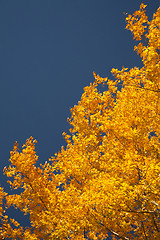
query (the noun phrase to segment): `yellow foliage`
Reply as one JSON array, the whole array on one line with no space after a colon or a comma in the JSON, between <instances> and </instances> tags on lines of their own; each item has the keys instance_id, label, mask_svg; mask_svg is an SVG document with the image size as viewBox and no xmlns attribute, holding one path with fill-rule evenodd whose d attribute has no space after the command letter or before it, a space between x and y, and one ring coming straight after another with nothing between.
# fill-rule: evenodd
<instances>
[{"instance_id":1,"label":"yellow foliage","mask_svg":"<svg viewBox=\"0 0 160 240\"><path fill-rule=\"evenodd\" d=\"M134 38L141 42L134 48L142 59L143 68L136 67L129 70L125 67L121 70L111 69L115 79L102 78L94 73L95 81L85 88L79 103L71 109L71 118L67 120L71 125L70 134L64 133L67 144L66 150L63 146L60 152L43 165L35 166L38 159L35 150L35 141L32 137L27 140L21 152L19 151L17 142L14 147L10 159L11 165L4 169L5 174L14 179L10 182L12 189L23 188L22 194L6 195L0 187L0 208L1 224L0 233L4 238L17 239L85 239L104 239L112 235L112 239L121 239L125 240L134 239L140 240L145 239L160 240L160 101L160 7L149 22L145 12L145 5L141 3L140 10L126 17L127 27L133 34ZM8 220L3 209L3 197L7 202L7 207L14 206L30 216L31 228L23 229L15 219ZM106 84L108 90L100 93L97 88L99 84Z\"/></svg>"}]
</instances>

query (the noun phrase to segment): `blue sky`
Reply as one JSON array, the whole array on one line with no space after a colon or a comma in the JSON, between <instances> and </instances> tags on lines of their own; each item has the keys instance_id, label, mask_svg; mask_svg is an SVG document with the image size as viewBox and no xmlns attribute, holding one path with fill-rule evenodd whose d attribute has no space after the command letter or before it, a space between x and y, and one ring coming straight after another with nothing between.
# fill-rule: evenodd
<instances>
[{"instance_id":1,"label":"blue sky","mask_svg":"<svg viewBox=\"0 0 160 240\"><path fill-rule=\"evenodd\" d=\"M114 0L110 1L104 0L83 0L79 1L73 0L29 0L25 1L19 0L1 0L0 5L0 80L1 85L0 90L0 107L1 111L0 126L1 165L0 182L7 192L9 188L6 182L6 177L3 176L3 170L4 166L8 166L8 161L14 142L17 141L22 145L26 139L32 136L38 141L36 149L39 156L39 161L43 163L56 152L60 150L61 146L65 144L62 134L63 131L68 131L69 127L66 119L71 116L69 109L77 103L83 92L83 88L93 80L93 71L104 77L111 76L110 72L113 67L121 69L124 66L129 68L142 65L140 59L133 50L135 43L132 39L132 34L125 29L125 17L123 12L132 13L139 8L141 1L137 0L125 1L127 0ZM147 10L147 14L150 19L152 15L160 5L160 1L152 0L142 1L148 5Z\"/></svg>"}]
</instances>

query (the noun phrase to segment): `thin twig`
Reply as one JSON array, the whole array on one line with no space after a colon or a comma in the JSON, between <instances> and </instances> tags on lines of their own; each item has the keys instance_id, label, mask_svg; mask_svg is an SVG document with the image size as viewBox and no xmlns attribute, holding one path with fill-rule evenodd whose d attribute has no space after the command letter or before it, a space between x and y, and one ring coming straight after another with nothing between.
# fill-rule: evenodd
<instances>
[{"instance_id":1,"label":"thin twig","mask_svg":"<svg viewBox=\"0 0 160 240\"><path fill-rule=\"evenodd\" d=\"M117 233L106 227L105 227L108 232L112 233L112 234L120 239L125 240L129 240L129 238L121 236Z\"/></svg>"},{"instance_id":2,"label":"thin twig","mask_svg":"<svg viewBox=\"0 0 160 240\"><path fill-rule=\"evenodd\" d=\"M145 230L144 225L142 220L141 224L144 234L146 240L148 239L146 235L146 234Z\"/></svg>"},{"instance_id":3,"label":"thin twig","mask_svg":"<svg viewBox=\"0 0 160 240\"><path fill-rule=\"evenodd\" d=\"M160 233L160 231L155 220L154 216L152 216L153 223L158 233L159 231Z\"/></svg>"}]
</instances>

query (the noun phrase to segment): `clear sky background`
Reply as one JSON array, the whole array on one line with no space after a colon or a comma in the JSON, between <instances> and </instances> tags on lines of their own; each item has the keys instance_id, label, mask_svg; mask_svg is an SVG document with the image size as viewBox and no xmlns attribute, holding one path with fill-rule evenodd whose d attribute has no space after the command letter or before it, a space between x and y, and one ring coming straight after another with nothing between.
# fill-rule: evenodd
<instances>
[{"instance_id":1,"label":"clear sky background","mask_svg":"<svg viewBox=\"0 0 160 240\"><path fill-rule=\"evenodd\" d=\"M6 191L9 191L9 186L6 182L6 178L3 174L3 168L9 164L8 160L15 141L22 145L26 139L32 136L38 141L36 148L40 163L44 162L65 144L62 134L63 130L67 132L70 127L67 122L67 118L70 117L70 108L77 104L81 97L84 87L94 80L93 75L93 71L104 77L112 77L110 72L113 67L121 69L124 66L130 68L136 66L142 66L140 59L133 50L135 44L130 31L125 30L125 17L123 12L132 13L139 8L141 1L137 0L71 0L0 0L0 109L1 113L0 118L0 159L1 163L0 168L0 182ZM143 2L148 5L147 10L147 14L150 19L160 4L160 0L144 0ZM22 224L26 224L25 219L21 215ZM12 212L12 218L17 213Z\"/></svg>"}]
</instances>

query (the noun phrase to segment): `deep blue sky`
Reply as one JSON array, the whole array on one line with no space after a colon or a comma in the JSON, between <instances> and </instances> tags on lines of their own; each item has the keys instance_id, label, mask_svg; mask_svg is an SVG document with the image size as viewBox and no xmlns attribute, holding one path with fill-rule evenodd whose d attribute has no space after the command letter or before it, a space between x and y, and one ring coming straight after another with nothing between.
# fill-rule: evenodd
<instances>
[{"instance_id":1,"label":"deep blue sky","mask_svg":"<svg viewBox=\"0 0 160 240\"><path fill-rule=\"evenodd\" d=\"M69 127L66 118L71 116L69 109L77 103L83 92L83 88L93 80L93 71L104 77L108 76L111 77L110 72L112 67L121 69L122 66L128 67L141 66L140 59L133 50L134 43L131 33L125 29L125 17L123 12L132 13L139 8L141 1L137 0L125 1L127 0L114 0L110 1L104 0L27 0L0 0L0 7L0 108L1 112L0 123L1 168L0 181L7 191L6 177L2 176L4 166L8 166L8 160L15 141L18 141L22 145L26 139L32 136L38 141L36 149L39 156L39 161L44 162L65 144L62 134L63 131L68 131ZM147 12L150 18L160 4L159 0L144 0L144 3L148 5Z\"/></svg>"}]
</instances>

